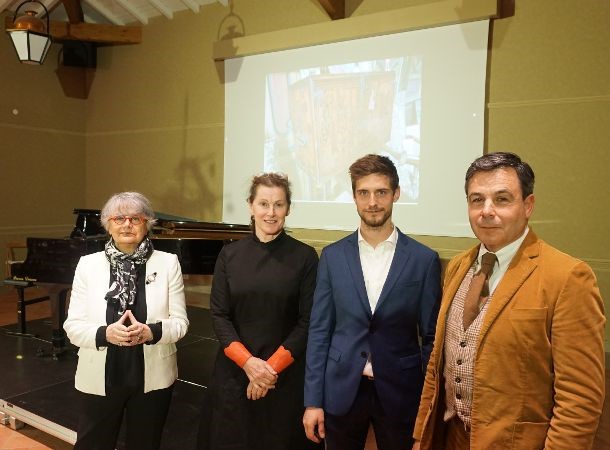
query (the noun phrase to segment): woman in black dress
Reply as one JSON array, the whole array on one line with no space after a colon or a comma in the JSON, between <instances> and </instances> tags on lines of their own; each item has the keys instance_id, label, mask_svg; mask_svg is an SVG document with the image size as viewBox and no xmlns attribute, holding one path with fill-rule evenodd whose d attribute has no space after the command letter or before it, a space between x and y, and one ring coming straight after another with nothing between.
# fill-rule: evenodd
<instances>
[{"instance_id":1,"label":"woman in black dress","mask_svg":"<svg viewBox=\"0 0 610 450\"><path fill-rule=\"evenodd\" d=\"M287 235L284 229L285 218L289 214L291 194L288 179L281 174L267 173L253 177L248 200L251 213L253 233L248 237L224 247L217 260L211 294L211 311L214 328L220 344L208 397L211 407L203 416L199 439L200 448L256 450L295 450L312 446L305 437L302 425L305 351L311 306L315 285L318 256L314 249Z\"/></svg>"}]
</instances>

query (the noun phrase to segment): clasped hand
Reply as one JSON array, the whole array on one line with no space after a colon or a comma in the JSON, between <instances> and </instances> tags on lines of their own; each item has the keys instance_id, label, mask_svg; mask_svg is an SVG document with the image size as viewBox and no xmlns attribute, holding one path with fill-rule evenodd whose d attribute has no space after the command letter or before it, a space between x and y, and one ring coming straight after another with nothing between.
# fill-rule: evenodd
<instances>
[{"instance_id":1,"label":"clasped hand","mask_svg":"<svg viewBox=\"0 0 610 450\"><path fill-rule=\"evenodd\" d=\"M127 310L119 320L107 326L106 331L106 339L108 343L120 346L133 346L143 344L147 342L153 338L151 330L148 326L137 321L131 310ZM125 322L129 320L130 325L126 327Z\"/></svg>"},{"instance_id":2,"label":"clasped hand","mask_svg":"<svg viewBox=\"0 0 610 450\"><path fill-rule=\"evenodd\" d=\"M248 377L249 381L246 394L248 399L255 400L265 397L270 389L274 389L278 378L276 371L265 361L259 358L252 356L246 362L243 367L243 369Z\"/></svg>"}]
</instances>

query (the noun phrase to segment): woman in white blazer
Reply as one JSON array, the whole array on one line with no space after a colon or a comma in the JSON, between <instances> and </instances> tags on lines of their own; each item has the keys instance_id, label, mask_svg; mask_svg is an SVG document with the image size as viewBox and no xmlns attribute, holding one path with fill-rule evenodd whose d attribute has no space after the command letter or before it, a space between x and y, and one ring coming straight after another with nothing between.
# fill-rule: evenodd
<instances>
[{"instance_id":1,"label":"woman in white blazer","mask_svg":"<svg viewBox=\"0 0 610 450\"><path fill-rule=\"evenodd\" d=\"M68 314L64 328L71 342L80 348L74 387L81 393L79 421L75 449L114 449L124 414L126 419L126 443L128 449L158 449L177 374L176 342L186 334L188 326L181 269L176 255L154 250L147 234L155 222L153 210L147 198L137 192L124 192L112 196L101 211L101 222L111 236L103 251L82 257L76 268Z\"/></svg>"}]
</instances>

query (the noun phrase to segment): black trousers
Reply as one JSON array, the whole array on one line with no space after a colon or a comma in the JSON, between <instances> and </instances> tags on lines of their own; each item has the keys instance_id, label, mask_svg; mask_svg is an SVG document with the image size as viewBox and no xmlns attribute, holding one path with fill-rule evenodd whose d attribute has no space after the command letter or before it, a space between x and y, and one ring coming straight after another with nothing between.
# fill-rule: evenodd
<instances>
[{"instance_id":1,"label":"black trousers","mask_svg":"<svg viewBox=\"0 0 610 450\"><path fill-rule=\"evenodd\" d=\"M111 450L115 449L124 414L126 422L126 448L133 450L154 450L159 449L163 428L169 408L173 389L173 385L168 388L144 393L142 387L136 388L120 388L114 389L105 396L80 393L80 411L75 450Z\"/></svg>"},{"instance_id":2,"label":"black trousers","mask_svg":"<svg viewBox=\"0 0 610 450\"><path fill-rule=\"evenodd\" d=\"M326 450L363 450L370 425L372 423L378 450L400 450L411 449L413 443L412 434L415 421L402 418L390 417L385 414L376 392L374 382L363 377L354 402L347 414L343 416L338 416L325 413Z\"/></svg>"}]
</instances>

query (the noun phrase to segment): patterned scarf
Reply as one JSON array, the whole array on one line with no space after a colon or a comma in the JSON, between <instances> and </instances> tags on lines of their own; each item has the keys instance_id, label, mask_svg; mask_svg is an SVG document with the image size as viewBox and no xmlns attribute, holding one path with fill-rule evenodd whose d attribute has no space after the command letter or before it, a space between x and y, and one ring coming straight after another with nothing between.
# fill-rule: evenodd
<instances>
[{"instance_id":1,"label":"patterned scarf","mask_svg":"<svg viewBox=\"0 0 610 450\"><path fill-rule=\"evenodd\" d=\"M105 255L111 266L111 273L114 274L114 280L111 285L109 290L105 297L106 301L120 304L118 312L119 316L122 316L128 307L133 305L136 299L137 291L137 266L145 264L151 255L154 249L148 237L146 237L140 244L133 254L126 254L117 249L112 238L105 244Z\"/></svg>"}]
</instances>

